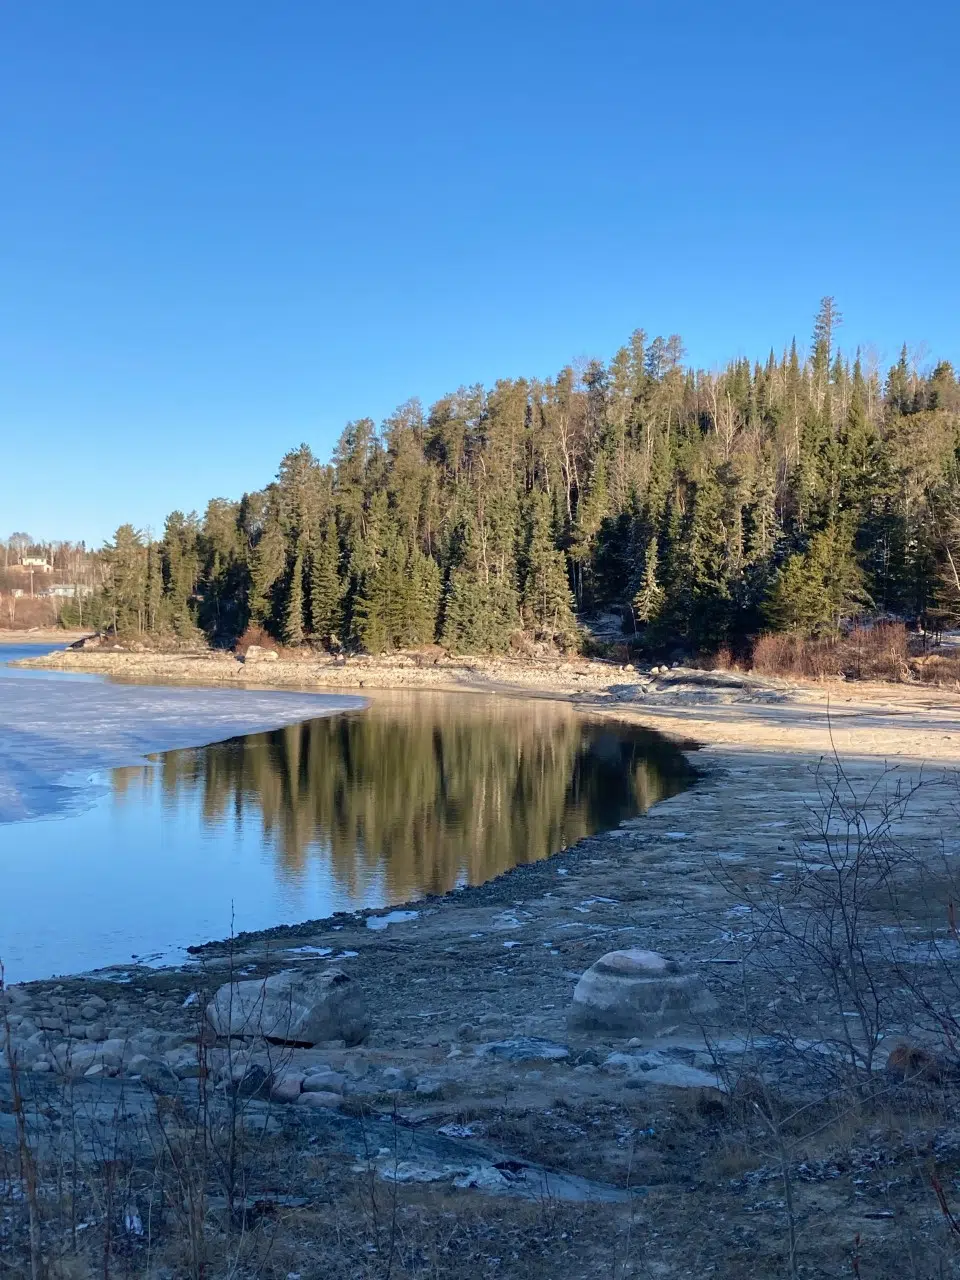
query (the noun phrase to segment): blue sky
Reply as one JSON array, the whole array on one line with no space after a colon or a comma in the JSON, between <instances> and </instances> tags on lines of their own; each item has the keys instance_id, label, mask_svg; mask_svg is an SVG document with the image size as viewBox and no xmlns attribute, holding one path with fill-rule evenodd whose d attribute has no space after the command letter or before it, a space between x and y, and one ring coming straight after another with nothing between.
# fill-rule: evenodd
<instances>
[{"instance_id":1,"label":"blue sky","mask_svg":"<svg viewBox=\"0 0 960 1280\"><path fill-rule=\"evenodd\" d=\"M903 340L960 363L960 175L955 61L960 15L953 2L806 4L509 0L331 4L313 0L170 0L146 6L123 0L45 0L0 11L0 432L0 531L101 542L121 520L160 530L165 513L264 485L284 452L305 439L324 459L348 418L383 417L412 394L428 401L460 385L505 376L552 374L573 357L609 356L634 328L683 335L690 360L706 367L808 336L819 297L834 293L844 315L841 344L872 343L891 361Z\"/></svg>"}]
</instances>

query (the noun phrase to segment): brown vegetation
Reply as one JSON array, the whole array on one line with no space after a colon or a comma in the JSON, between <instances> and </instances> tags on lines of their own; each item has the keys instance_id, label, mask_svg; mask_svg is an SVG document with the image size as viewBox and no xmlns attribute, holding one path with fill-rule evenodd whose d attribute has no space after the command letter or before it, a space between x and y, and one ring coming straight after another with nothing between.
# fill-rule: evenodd
<instances>
[{"instance_id":1,"label":"brown vegetation","mask_svg":"<svg viewBox=\"0 0 960 1280\"><path fill-rule=\"evenodd\" d=\"M882 623L872 627L858 627L845 634L814 638L791 632L763 634L756 642L752 656L752 670L761 675L808 677L816 679L835 678L903 681L912 679L909 636L903 623Z\"/></svg>"}]
</instances>

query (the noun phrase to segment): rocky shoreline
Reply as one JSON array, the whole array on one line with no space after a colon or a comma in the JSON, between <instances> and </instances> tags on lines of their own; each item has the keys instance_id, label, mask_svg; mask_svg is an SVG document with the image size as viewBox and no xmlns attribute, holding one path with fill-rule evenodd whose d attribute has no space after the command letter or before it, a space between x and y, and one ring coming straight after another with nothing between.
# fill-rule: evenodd
<instances>
[{"instance_id":1,"label":"rocky shoreline","mask_svg":"<svg viewBox=\"0 0 960 1280\"><path fill-rule=\"evenodd\" d=\"M782 1266L786 1214L777 1145L742 1100L747 1079L809 1107L823 1086L818 1055L787 1052L782 1037L761 1037L745 1018L738 981L751 892L779 884L802 855L835 749L851 787L862 796L915 781L926 759L926 781L897 822L897 839L931 870L954 852L952 771L960 761L960 710L949 701L856 690L857 702L786 690L704 689L675 698L644 676L644 698L608 700L611 672L603 689L566 693L587 705L706 745L695 756L700 782L620 827L483 885L381 911L346 914L199 947L188 964L160 971L134 967L10 988L5 996L11 1051L48 1145L82 1120L67 1095L116 1107L115 1090L143 1117L171 1104L194 1112L202 1094L221 1128L242 1102L242 1130L268 1142L284 1169L283 1193L306 1197L299 1212L309 1216L318 1191L289 1170L305 1150L321 1152L341 1204L352 1205L367 1177L403 1196L403 1211L433 1222L494 1195L519 1207L498 1212L499 1230L521 1230L516 1214L554 1186L556 1204L590 1205L598 1218L567 1220L542 1245L555 1275L611 1274L606 1244L640 1236L660 1275L687 1274L709 1245L725 1274L775 1275ZM860 1126L818 1123L789 1142L794 1208L808 1234L809 1275L827 1274L857 1236L884 1276L907 1228L931 1256L945 1246L935 1204L911 1154L926 1142L960 1167L960 1139L951 1147L952 1085L945 1070L936 1077L946 1116L920 1119L918 1085L908 1080L901 1111L888 1083L882 1113L865 1114ZM219 992L277 977L311 987L337 982L356 994L362 1025L309 1044L293 1035L237 1034L208 1014ZM697 998L636 1000L617 1019L585 1017L576 997L589 973L635 988L651 967L678 989L693 982ZM771 1009L796 1005L798 1019L829 1003L828 975L809 974L797 992L790 974L759 967L750 982ZM943 882L914 906L910 928L949 938ZM276 1169L257 1147L243 1194L279 1195ZM0 1086L0 1140L15 1142L15 1108L3 1106ZM881 1039L877 1071L903 1036L893 1025ZM367 1274L346 1249L342 1275ZM145 1161L156 1137L144 1137L131 1159ZM557 697L568 684L544 679L541 687Z\"/></svg>"}]
</instances>

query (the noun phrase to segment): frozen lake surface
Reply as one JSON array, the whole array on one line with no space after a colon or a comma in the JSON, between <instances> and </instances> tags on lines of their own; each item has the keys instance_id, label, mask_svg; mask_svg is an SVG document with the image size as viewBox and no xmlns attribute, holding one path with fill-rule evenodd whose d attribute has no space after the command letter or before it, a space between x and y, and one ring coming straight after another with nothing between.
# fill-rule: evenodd
<instances>
[{"instance_id":1,"label":"frozen lake surface","mask_svg":"<svg viewBox=\"0 0 960 1280\"><path fill-rule=\"evenodd\" d=\"M0 822L11 822L75 810L94 800L97 783L90 775L118 766L132 765L159 751L198 746L364 705L361 698L296 693L143 686L105 682L101 677L19 669L6 665L18 659L51 652L54 645L11 646L0 644Z\"/></svg>"},{"instance_id":2,"label":"frozen lake surface","mask_svg":"<svg viewBox=\"0 0 960 1280\"><path fill-rule=\"evenodd\" d=\"M652 732L582 715L567 704L441 693L380 694L367 706L362 699L296 693L125 685L59 673L25 672L0 666L0 956L11 982L120 964L178 961L189 944L364 907L390 906L492 878L518 864L543 858L598 830L608 829L690 784L694 773L678 748Z\"/></svg>"}]
</instances>

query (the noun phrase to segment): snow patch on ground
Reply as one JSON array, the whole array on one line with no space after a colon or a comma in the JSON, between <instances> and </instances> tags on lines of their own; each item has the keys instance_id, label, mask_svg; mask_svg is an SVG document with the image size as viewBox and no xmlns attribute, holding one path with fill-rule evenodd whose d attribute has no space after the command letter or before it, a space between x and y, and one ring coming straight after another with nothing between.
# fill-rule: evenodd
<instances>
[{"instance_id":1,"label":"snow patch on ground","mask_svg":"<svg viewBox=\"0 0 960 1280\"><path fill-rule=\"evenodd\" d=\"M91 775L109 768L141 764L148 755L169 750L198 747L241 735L255 733L364 706L362 698L294 693L123 685L67 678L44 680L0 679L0 823L56 815L88 806L98 793Z\"/></svg>"}]
</instances>

